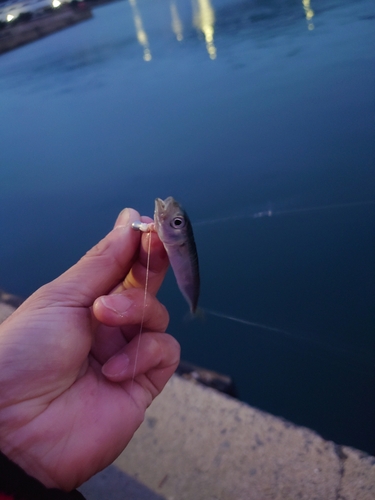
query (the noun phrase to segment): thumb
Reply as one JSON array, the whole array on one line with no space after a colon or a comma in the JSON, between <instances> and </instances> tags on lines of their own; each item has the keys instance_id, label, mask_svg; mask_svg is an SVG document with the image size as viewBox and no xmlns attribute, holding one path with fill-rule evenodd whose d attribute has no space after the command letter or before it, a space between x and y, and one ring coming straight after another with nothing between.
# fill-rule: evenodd
<instances>
[{"instance_id":1,"label":"thumb","mask_svg":"<svg viewBox=\"0 0 375 500\"><path fill-rule=\"evenodd\" d=\"M139 213L132 209L126 208L120 214L112 231L82 257L77 263L56 279L43 287L37 293L40 299L42 295L49 303L62 302L71 306L78 306L87 307L91 306L96 298L109 292L124 279L130 270L137 255L140 243L140 233L133 230L131 226L132 222L140 219Z\"/></svg>"}]
</instances>

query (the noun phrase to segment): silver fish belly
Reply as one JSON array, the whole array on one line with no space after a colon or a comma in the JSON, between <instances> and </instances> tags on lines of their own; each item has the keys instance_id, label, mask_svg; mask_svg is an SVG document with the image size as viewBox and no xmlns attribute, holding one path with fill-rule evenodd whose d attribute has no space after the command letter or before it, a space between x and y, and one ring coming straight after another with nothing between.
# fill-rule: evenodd
<instances>
[{"instance_id":1,"label":"silver fish belly","mask_svg":"<svg viewBox=\"0 0 375 500\"><path fill-rule=\"evenodd\" d=\"M179 288L181 292L189 304L191 313L196 313L200 288L200 283L198 257L191 223L185 211L171 196L164 200L157 198L155 202L154 222L156 231L165 248Z\"/></svg>"}]
</instances>

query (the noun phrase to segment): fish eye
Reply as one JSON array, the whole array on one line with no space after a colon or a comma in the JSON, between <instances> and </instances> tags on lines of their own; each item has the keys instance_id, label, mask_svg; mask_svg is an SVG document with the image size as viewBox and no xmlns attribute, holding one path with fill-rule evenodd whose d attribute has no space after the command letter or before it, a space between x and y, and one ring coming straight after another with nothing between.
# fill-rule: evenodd
<instances>
[{"instance_id":1,"label":"fish eye","mask_svg":"<svg viewBox=\"0 0 375 500\"><path fill-rule=\"evenodd\" d=\"M170 224L173 228L178 229L183 228L185 225L185 219L182 217L178 216L173 219L172 220Z\"/></svg>"}]
</instances>

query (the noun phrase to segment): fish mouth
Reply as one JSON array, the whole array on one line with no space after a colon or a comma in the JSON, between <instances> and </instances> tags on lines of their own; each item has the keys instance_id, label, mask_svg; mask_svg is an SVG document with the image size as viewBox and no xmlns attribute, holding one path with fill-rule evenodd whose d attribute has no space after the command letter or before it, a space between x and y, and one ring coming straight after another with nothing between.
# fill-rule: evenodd
<instances>
[{"instance_id":1,"label":"fish mouth","mask_svg":"<svg viewBox=\"0 0 375 500\"><path fill-rule=\"evenodd\" d=\"M165 205L164 201L160 198L156 198L155 201L155 210L156 210L160 211L165 209Z\"/></svg>"},{"instance_id":2,"label":"fish mouth","mask_svg":"<svg viewBox=\"0 0 375 500\"><path fill-rule=\"evenodd\" d=\"M157 207L160 209L166 209L170 204L178 205L178 204L174 199L174 198L170 196L163 200L160 198L156 198L155 201L155 207Z\"/></svg>"},{"instance_id":3,"label":"fish mouth","mask_svg":"<svg viewBox=\"0 0 375 500\"><path fill-rule=\"evenodd\" d=\"M155 208L154 215L155 219L160 220L165 214L165 204L163 200L159 198L156 198L155 201Z\"/></svg>"},{"instance_id":4,"label":"fish mouth","mask_svg":"<svg viewBox=\"0 0 375 500\"><path fill-rule=\"evenodd\" d=\"M163 220L164 222L166 215L166 206L165 201L159 198L156 198L155 201L154 220L157 225L160 225Z\"/></svg>"},{"instance_id":5,"label":"fish mouth","mask_svg":"<svg viewBox=\"0 0 375 500\"><path fill-rule=\"evenodd\" d=\"M173 204L178 205L174 199L174 198L170 196L164 200L160 198L156 198L155 201L155 209L154 216L160 220L164 220L166 216L168 209L168 207L172 205L173 207Z\"/></svg>"}]
</instances>

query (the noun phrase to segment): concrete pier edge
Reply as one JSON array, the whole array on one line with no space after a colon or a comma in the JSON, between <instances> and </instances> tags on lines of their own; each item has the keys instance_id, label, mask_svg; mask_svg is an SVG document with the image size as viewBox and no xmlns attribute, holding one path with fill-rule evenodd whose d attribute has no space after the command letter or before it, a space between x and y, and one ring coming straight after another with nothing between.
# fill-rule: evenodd
<instances>
[{"instance_id":1,"label":"concrete pier edge","mask_svg":"<svg viewBox=\"0 0 375 500\"><path fill-rule=\"evenodd\" d=\"M172 500L375 500L375 458L355 449L324 440L312 430L298 426L254 408L228 396L175 375L147 411L144 421L125 450L111 466L97 475L80 488L89 500L109 497L102 492L111 492L110 499L124 498L158 500L162 498ZM0 300L0 323L14 310L11 296L2 294L4 300Z\"/></svg>"},{"instance_id":2,"label":"concrete pier edge","mask_svg":"<svg viewBox=\"0 0 375 500\"><path fill-rule=\"evenodd\" d=\"M358 500L375 500L375 458L355 449L324 440L312 430L297 426L211 389L174 376L161 394L148 409L145 420L124 452L115 462L116 466L168 500L283 500L287 499Z\"/></svg>"}]
</instances>

